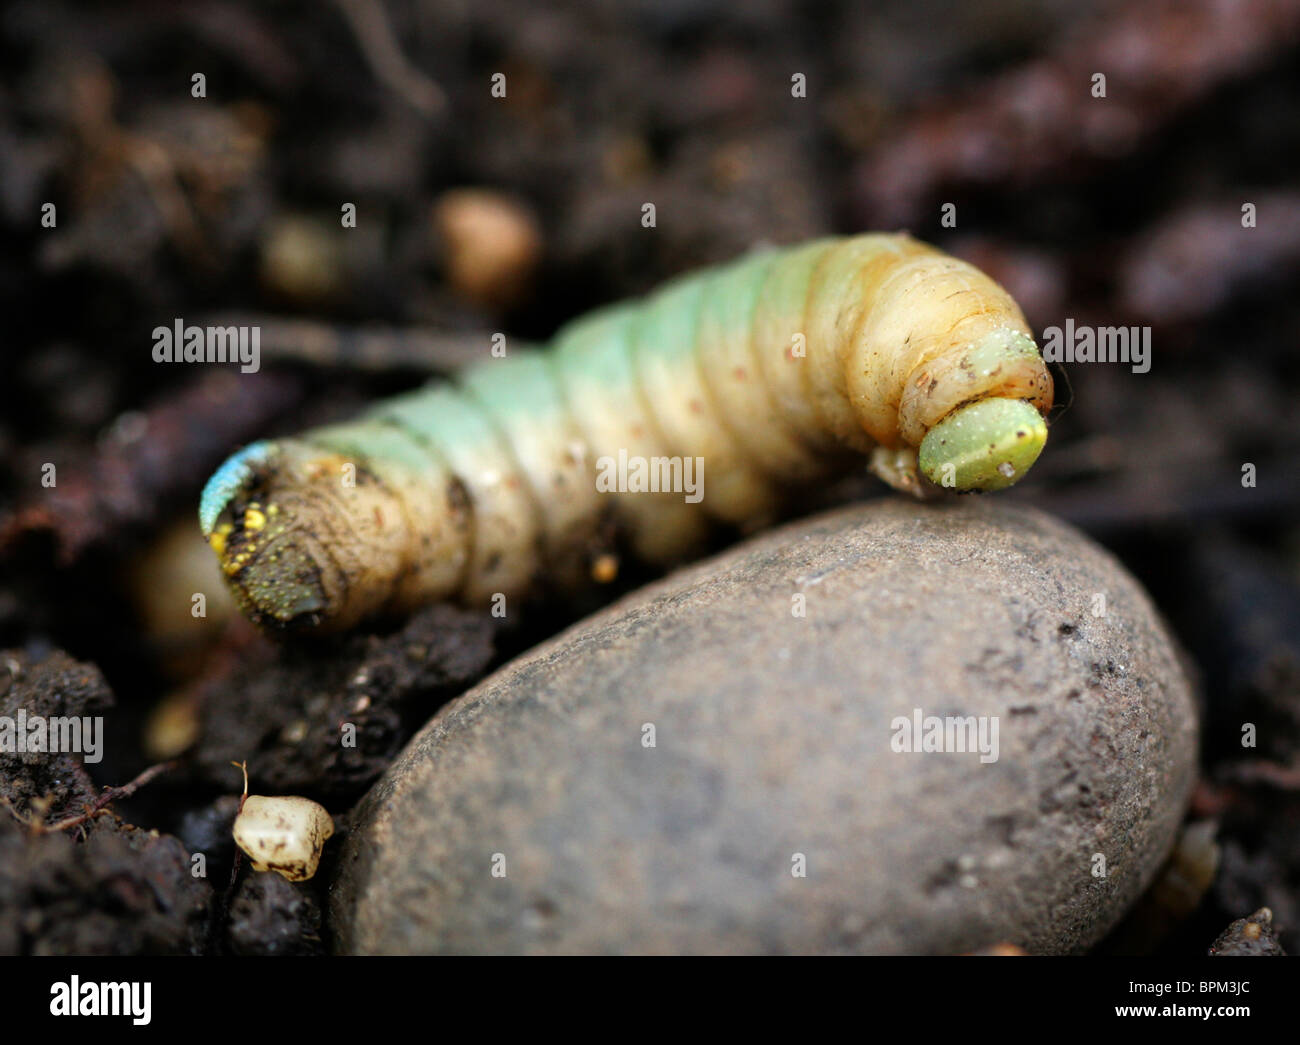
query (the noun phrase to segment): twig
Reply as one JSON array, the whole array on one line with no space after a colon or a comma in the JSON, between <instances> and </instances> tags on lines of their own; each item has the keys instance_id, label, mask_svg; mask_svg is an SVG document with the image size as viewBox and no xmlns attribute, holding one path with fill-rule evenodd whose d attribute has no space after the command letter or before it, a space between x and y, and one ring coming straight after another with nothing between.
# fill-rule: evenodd
<instances>
[{"instance_id":1,"label":"twig","mask_svg":"<svg viewBox=\"0 0 1300 1045\"><path fill-rule=\"evenodd\" d=\"M288 374L241 374L228 369L209 371L192 379L189 385L139 412L123 416L90 460L60 469L57 486L28 496L12 515L0 516L0 557L13 554L19 539L31 532L52 532L61 566L74 562L89 546L121 536L132 527L155 522L165 503L187 492L231 450L298 402L304 389L302 381Z\"/></svg>"},{"instance_id":2,"label":"twig","mask_svg":"<svg viewBox=\"0 0 1300 1045\"><path fill-rule=\"evenodd\" d=\"M1289 766L1266 760L1239 763L1226 767L1225 776L1247 785L1262 784L1286 791L1300 791L1300 766Z\"/></svg>"},{"instance_id":3,"label":"twig","mask_svg":"<svg viewBox=\"0 0 1300 1045\"><path fill-rule=\"evenodd\" d=\"M1228 4L1213 0L1152 0L1148 3L1114 6L1063 35L1045 55L1001 73L973 89L924 106L876 148L855 173L858 211L863 226L885 228L914 225L946 186L974 186L1022 189L1061 174L1076 176L1083 167L1104 165L1137 149L1181 113L1222 86L1274 61L1300 38L1300 6L1289 0L1249 0ZM1106 99L1092 97L1092 76L1100 71L1108 76Z\"/></svg>"},{"instance_id":4,"label":"twig","mask_svg":"<svg viewBox=\"0 0 1300 1045\"><path fill-rule=\"evenodd\" d=\"M411 370L423 373L449 374L489 356L493 333L487 330L447 331L374 325L349 326L302 319L285 318L259 313L229 312L204 317L203 324L255 326L259 329L262 358L267 363L304 363L322 369L340 369L361 372L385 373L397 370ZM509 351L513 354L527 348L511 340Z\"/></svg>"},{"instance_id":5,"label":"twig","mask_svg":"<svg viewBox=\"0 0 1300 1045\"><path fill-rule=\"evenodd\" d=\"M227 888L213 909L208 931L208 947L214 954L219 946L221 930L226 921L235 890L242 861L242 852L236 844L230 879ZM241 769L243 776L243 787L236 817L241 813L248 795L248 780L246 760L239 762L231 761L231 765Z\"/></svg>"},{"instance_id":6,"label":"twig","mask_svg":"<svg viewBox=\"0 0 1300 1045\"><path fill-rule=\"evenodd\" d=\"M374 0L335 0L336 5L344 16L357 39L363 53L375 76L423 114L431 116L442 110L447 101L441 88L411 64L400 49L382 4Z\"/></svg>"},{"instance_id":7,"label":"twig","mask_svg":"<svg viewBox=\"0 0 1300 1045\"><path fill-rule=\"evenodd\" d=\"M234 890L241 863L242 851L236 845L229 887L226 899L226 906ZM248 778L246 761L238 762L231 761L231 765L241 769L243 776L243 790L235 818L241 813L248 796Z\"/></svg>"},{"instance_id":8,"label":"twig","mask_svg":"<svg viewBox=\"0 0 1300 1045\"><path fill-rule=\"evenodd\" d=\"M1283 283L1300 265L1300 193L1244 190L1232 198L1194 202L1172 212L1136 238L1117 267L1119 275L1118 299L1125 311L1140 322L1159 324L1194 321L1212 313L1245 291L1258 291L1259 287ZM1241 206L1250 201L1258 207L1258 226L1243 228Z\"/></svg>"},{"instance_id":9,"label":"twig","mask_svg":"<svg viewBox=\"0 0 1300 1045\"><path fill-rule=\"evenodd\" d=\"M80 814L62 819L52 824L46 824L23 816L6 800L6 804L15 817L37 834L52 833L81 825L105 812L108 805L117 800L129 797L157 776L176 766L175 760L150 766L126 785L105 788L104 794L99 797Z\"/></svg>"}]
</instances>

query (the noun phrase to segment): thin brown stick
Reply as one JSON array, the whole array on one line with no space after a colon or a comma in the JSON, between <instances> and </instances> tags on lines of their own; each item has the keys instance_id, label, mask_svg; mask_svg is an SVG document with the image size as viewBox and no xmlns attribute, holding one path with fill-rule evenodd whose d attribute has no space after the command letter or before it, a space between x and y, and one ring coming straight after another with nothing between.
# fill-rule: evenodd
<instances>
[{"instance_id":1,"label":"thin brown stick","mask_svg":"<svg viewBox=\"0 0 1300 1045\"><path fill-rule=\"evenodd\" d=\"M226 899L227 905L235 887L241 863L242 852L237 844L235 851L230 880ZM248 778L246 761L238 762L231 761L231 765L241 769L243 776L243 791L241 795L236 817L242 812L248 796Z\"/></svg>"},{"instance_id":2,"label":"thin brown stick","mask_svg":"<svg viewBox=\"0 0 1300 1045\"><path fill-rule=\"evenodd\" d=\"M259 328L262 361L273 363L302 363L322 369L382 373L405 369L434 374L451 374L490 355L493 330L437 330L415 327L389 327L377 324L351 326L251 312L222 312L202 317L204 325L245 325ZM509 351L513 354L528 349L512 340Z\"/></svg>"},{"instance_id":3,"label":"thin brown stick","mask_svg":"<svg viewBox=\"0 0 1300 1045\"><path fill-rule=\"evenodd\" d=\"M91 804L80 814L62 819L52 824L47 824L24 817L6 801L12 814L37 834L52 833L81 825L107 811L107 806L117 800L129 797L157 776L176 766L175 760L151 766L125 785L105 788L104 793Z\"/></svg>"},{"instance_id":4,"label":"thin brown stick","mask_svg":"<svg viewBox=\"0 0 1300 1045\"><path fill-rule=\"evenodd\" d=\"M440 87L411 64L401 50L382 4L374 0L334 0L347 21L369 65L377 78L420 112L431 117L446 105L445 95Z\"/></svg>"}]
</instances>

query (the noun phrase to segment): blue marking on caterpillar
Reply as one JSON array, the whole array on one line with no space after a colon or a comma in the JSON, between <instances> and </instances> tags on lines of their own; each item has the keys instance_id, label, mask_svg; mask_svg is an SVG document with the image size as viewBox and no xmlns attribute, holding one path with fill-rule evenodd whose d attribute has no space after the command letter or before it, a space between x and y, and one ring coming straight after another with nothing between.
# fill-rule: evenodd
<instances>
[{"instance_id":1,"label":"blue marking on caterpillar","mask_svg":"<svg viewBox=\"0 0 1300 1045\"><path fill-rule=\"evenodd\" d=\"M251 474L255 466L263 462L272 451L271 442L263 440L252 443L226 460L210 479L202 492L199 509L199 521L205 538L210 535L222 511L230 500L240 489Z\"/></svg>"}]
</instances>

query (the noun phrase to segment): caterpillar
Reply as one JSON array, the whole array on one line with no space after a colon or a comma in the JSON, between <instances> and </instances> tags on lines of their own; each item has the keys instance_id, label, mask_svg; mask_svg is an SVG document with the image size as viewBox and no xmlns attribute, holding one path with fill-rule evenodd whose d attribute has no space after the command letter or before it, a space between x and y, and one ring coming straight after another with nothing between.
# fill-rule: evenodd
<instances>
[{"instance_id":1,"label":"caterpillar","mask_svg":"<svg viewBox=\"0 0 1300 1045\"><path fill-rule=\"evenodd\" d=\"M244 612L265 628L329 632L443 599L486 606L496 595L519 596L541 582L567 587L592 581L592 555L618 534L650 564L667 565L699 549L711 520L751 527L769 518L792 489L843 469L854 453L869 455L871 471L898 489L918 494L933 483L960 491L1000 489L1017 481L1041 453L1054 389L1020 309L1005 290L976 268L901 234L869 234L754 252L728 264L676 279L643 300L610 306L569 323L547 349L481 361L455 379L382 402L356 420L246 447L221 465L201 494L200 523ZM697 504L676 493L598 490L597 470L616 456L650 462L699 461L709 469Z\"/></svg>"}]
</instances>

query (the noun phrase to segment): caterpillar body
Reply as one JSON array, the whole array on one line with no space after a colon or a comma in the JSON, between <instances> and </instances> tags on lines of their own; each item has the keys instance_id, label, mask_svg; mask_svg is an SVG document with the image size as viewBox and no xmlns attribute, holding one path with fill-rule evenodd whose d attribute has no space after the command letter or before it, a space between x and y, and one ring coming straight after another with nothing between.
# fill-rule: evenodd
<instances>
[{"instance_id":1,"label":"caterpillar body","mask_svg":"<svg viewBox=\"0 0 1300 1045\"><path fill-rule=\"evenodd\" d=\"M735 262L675 280L644 300L607 307L561 328L548 350L485 360L456 379L381 403L357 420L246 447L217 470L202 495L199 520L245 613L264 626L323 631L345 629L365 618L447 599L485 605L496 595L517 596L542 581L563 586L590 582L591 553L617 532L648 562L667 565L699 548L710 520L753 526L765 520L793 486L828 476L857 454L870 454L872 471L897 488L916 493L929 482L959 490L998 489L1017 481L1043 449L1053 384L1019 308L1003 289L978 269L900 234L871 234L756 252ZM673 491L601 490L596 481L598 461L701 461L709 470L698 504Z\"/></svg>"}]
</instances>

